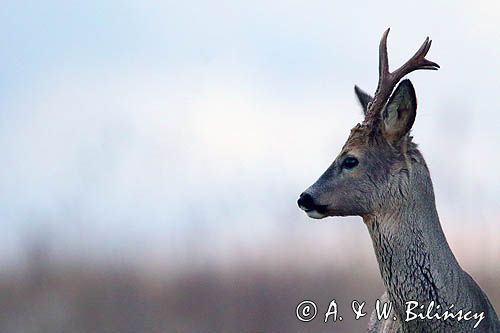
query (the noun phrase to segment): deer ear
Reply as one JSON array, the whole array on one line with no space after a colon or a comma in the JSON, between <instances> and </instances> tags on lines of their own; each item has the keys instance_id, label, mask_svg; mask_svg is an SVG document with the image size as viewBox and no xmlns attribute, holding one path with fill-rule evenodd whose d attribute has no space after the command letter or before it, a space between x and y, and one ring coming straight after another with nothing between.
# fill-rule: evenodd
<instances>
[{"instance_id":1,"label":"deer ear","mask_svg":"<svg viewBox=\"0 0 500 333\"><path fill-rule=\"evenodd\" d=\"M414 89L412 83L408 80L403 80L398 86L390 98L382 113L383 125L383 133L390 142L396 142L409 132L415 120L417 103Z\"/></svg>"},{"instance_id":2,"label":"deer ear","mask_svg":"<svg viewBox=\"0 0 500 333\"><path fill-rule=\"evenodd\" d=\"M366 115L368 103L372 101L373 97L361 89L360 89L356 84L354 88L355 92L355 93L361 105L363 112L364 115Z\"/></svg>"}]
</instances>

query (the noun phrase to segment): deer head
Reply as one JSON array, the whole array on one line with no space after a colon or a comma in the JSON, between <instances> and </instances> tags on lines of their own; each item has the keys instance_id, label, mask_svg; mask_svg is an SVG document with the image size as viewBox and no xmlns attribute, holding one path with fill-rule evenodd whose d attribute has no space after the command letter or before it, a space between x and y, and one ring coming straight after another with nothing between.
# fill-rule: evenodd
<instances>
[{"instance_id":1,"label":"deer head","mask_svg":"<svg viewBox=\"0 0 500 333\"><path fill-rule=\"evenodd\" d=\"M417 52L403 65L393 72L389 72L387 49L387 37L390 29L386 29L381 39L379 49L379 76L378 85L373 98L355 86L355 92L362 106L365 116L364 121L353 128L339 155L318 180L299 196L298 204L311 218L323 218L327 216L343 216L354 215L365 216L384 209L387 205L404 199L408 192L405 181L413 160L419 160L425 165L409 134L415 120L417 104L414 88L409 80L399 81L410 72L421 69L437 70L439 65L424 58L432 45L428 37Z\"/></svg>"}]
</instances>

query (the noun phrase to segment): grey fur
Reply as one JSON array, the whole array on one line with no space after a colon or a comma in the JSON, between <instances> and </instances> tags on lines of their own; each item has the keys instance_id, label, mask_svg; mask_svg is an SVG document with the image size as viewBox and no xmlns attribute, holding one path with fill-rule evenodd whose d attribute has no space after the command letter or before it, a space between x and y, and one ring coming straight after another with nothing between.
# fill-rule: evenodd
<instances>
[{"instance_id":1,"label":"grey fur","mask_svg":"<svg viewBox=\"0 0 500 333\"><path fill-rule=\"evenodd\" d=\"M403 81L392 96L377 122L359 124L352 129L349 138L336 159L320 178L304 192L310 195L321 210L308 214L313 217L357 215L362 217L369 231L386 290L382 298L392 302L394 314L398 320L377 321L373 313L368 332L479 332L500 332L498 318L486 295L469 275L461 269L448 244L441 227L436 207L431 177L423 157L409 135L416 112L416 99L410 81ZM410 300L426 306L432 301L441 308L440 313L446 311L470 310L475 313L484 312L485 318L476 329L472 328L477 321L423 320L404 321L406 304ZM342 162L349 156L357 158L360 162L356 167L348 170L342 167ZM392 110L396 110L398 114L389 115ZM401 117L400 110L406 113Z\"/></svg>"}]
</instances>

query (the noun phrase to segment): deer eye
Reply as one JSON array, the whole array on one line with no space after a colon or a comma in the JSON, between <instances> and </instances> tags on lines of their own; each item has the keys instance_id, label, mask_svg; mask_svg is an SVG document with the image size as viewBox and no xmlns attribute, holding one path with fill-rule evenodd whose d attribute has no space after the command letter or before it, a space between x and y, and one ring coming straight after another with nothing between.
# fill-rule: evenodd
<instances>
[{"instance_id":1,"label":"deer eye","mask_svg":"<svg viewBox=\"0 0 500 333\"><path fill-rule=\"evenodd\" d=\"M352 157L348 157L344 159L341 165L342 168L345 169L351 169L355 167L359 164L359 162L356 158Z\"/></svg>"}]
</instances>

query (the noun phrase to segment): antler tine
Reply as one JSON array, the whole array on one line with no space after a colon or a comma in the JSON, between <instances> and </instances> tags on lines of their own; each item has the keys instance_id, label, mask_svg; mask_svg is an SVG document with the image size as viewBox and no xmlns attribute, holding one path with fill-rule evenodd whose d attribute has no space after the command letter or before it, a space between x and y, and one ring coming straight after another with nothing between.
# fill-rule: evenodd
<instances>
[{"instance_id":1,"label":"antler tine","mask_svg":"<svg viewBox=\"0 0 500 333\"><path fill-rule=\"evenodd\" d=\"M440 67L438 64L433 62L426 59L425 58L431 46L432 41L427 37L417 52L403 65L395 71L391 73L395 82L395 84L403 77L408 74L416 70L422 69L435 70L439 69Z\"/></svg>"},{"instance_id":2,"label":"antler tine","mask_svg":"<svg viewBox=\"0 0 500 333\"><path fill-rule=\"evenodd\" d=\"M387 41L388 33L390 32L390 28L388 28L384 33L381 39L379 47L379 78L380 80L388 74L389 72L388 56L387 51Z\"/></svg>"},{"instance_id":3,"label":"antler tine","mask_svg":"<svg viewBox=\"0 0 500 333\"><path fill-rule=\"evenodd\" d=\"M429 70L436 70L440 68L438 64L428 60L425 58L433 42L427 37L416 53L405 63L399 68L392 72L389 71L388 55L387 50L387 39L390 29L389 27L382 36L379 47L379 79L377 89L371 104L369 102L367 114L373 117L382 109L397 83L406 75L416 70L422 69Z\"/></svg>"}]
</instances>

